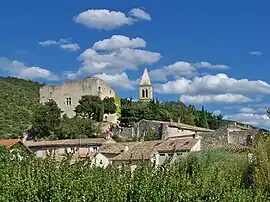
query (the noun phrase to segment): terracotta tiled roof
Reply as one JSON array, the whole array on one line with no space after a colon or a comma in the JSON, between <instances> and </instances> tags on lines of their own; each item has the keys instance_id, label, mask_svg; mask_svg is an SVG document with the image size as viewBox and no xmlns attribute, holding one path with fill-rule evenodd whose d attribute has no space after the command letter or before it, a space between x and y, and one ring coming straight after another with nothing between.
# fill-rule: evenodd
<instances>
[{"instance_id":1,"label":"terracotta tiled roof","mask_svg":"<svg viewBox=\"0 0 270 202\"><path fill-rule=\"evenodd\" d=\"M104 144L100 147L99 152L105 154L119 154L125 151L125 149L130 149L137 144L139 143L135 142L125 142L123 143L114 143Z\"/></svg>"},{"instance_id":2,"label":"terracotta tiled roof","mask_svg":"<svg viewBox=\"0 0 270 202\"><path fill-rule=\"evenodd\" d=\"M111 159L114 161L121 161L136 160L140 160L144 159L145 160L149 160L151 157L156 151L156 146L163 142L162 140L158 140L156 141L151 141L139 142L135 144L132 148L125 152L124 152L113 158Z\"/></svg>"},{"instance_id":3,"label":"terracotta tiled roof","mask_svg":"<svg viewBox=\"0 0 270 202\"><path fill-rule=\"evenodd\" d=\"M95 145L100 145L107 141L103 138L87 138L85 139L69 139L61 140L43 141L26 141L25 144L29 147L41 147L58 146L72 146Z\"/></svg>"},{"instance_id":4,"label":"terracotta tiled roof","mask_svg":"<svg viewBox=\"0 0 270 202\"><path fill-rule=\"evenodd\" d=\"M200 140L198 139L181 139L173 138L165 141L158 145L156 149L157 149L158 152L165 152L182 151L191 150L194 145Z\"/></svg>"},{"instance_id":5,"label":"terracotta tiled roof","mask_svg":"<svg viewBox=\"0 0 270 202\"><path fill-rule=\"evenodd\" d=\"M15 145L16 144L22 142L18 139L11 139L9 140L0 140L0 146L7 146L9 148Z\"/></svg>"}]
</instances>

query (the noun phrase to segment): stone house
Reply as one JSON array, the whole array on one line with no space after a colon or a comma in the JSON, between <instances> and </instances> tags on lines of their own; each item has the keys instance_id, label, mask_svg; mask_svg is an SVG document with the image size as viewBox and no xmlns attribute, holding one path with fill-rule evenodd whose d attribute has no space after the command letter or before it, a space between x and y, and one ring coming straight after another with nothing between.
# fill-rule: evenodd
<instances>
[{"instance_id":1,"label":"stone house","mask_svg":"<svg viewBox=\"0 0 270 202\"><path fill-rule=\"evenodd\" d=\"M111 143L115 141L111 139L99 138L87 138L85 139L69 139L63 140L41 141L26 141L25 143L29 149L35 153L37 157L44 158L49 157L54 158L59 161L62 160L65 155L70 154L76 159L90 158L94 158L94 157L99 151L100 146L105 143Z\"/></svg>"},{"instance_id":2,"label":"stone house","mask_svg":"<svg viewBox=\"0 0 270 202\"><path fill-rule=\"evenodd\" d=\"M138 142L130 148L128 148L123 152L110 160L113 166L121 167L123 164L131 166L131 170L134 170L137 166L143 162L148 163L154 166L158 166L164 163L168 159L172 156L172 162L187 155L187 153L192 152L199 151L201 150L200 145L200 139L193 139L189 138L185 139L181 138L170 138L166 140L147 141L143 142Z\"/></svg>"},{"instance_id":3,"label":"stone house","mask_svg":"<svg viewBox=\"0 0 270 202\"><path fill-rule=\"evenodd\" d=\"M78 104L82 96L86 95L90 95L99 96L102 100L106 97L112 98L111 97L115 98L116 95L114 91L106 82L102 80L97 78L91 77L92 78L87 78L83 80L77 80L67 81L61 84L57 85L50 84L42 86L40 89L40 103L44 103L53 100L55 101L64 114L71 118L75 116L75 109ZM118 116L117 114L104 114L104 121L115 123L117 122Z\"/></svg>"},{"instance_id":4,"label":"stone house","mask_svg":"<svg viewBox=\"0 0 270 202\"><path fill-rule=\"evenodd\" d=\"M208 149L217 147L221 147L238 149L245 148L249 146L253 143L255 138L258 136L261 131L261 129L253 127L249 125L236 122L230 122L216 131L212 133L201 133L200 135L202 138L202 149Z\"/></svg>"},{"instance_id":5,"label":"stone house","mask_svg":"<svg viewBox=\"0 0 270 202\"><path fill-rule=\"evenodd\" d=\"M3 146L8 148L12 151L13 150L15 146L20 146L18 147L22 149L22 150L27 152L28 153L32 153L32 151L19 139L10 139L8 140L0 140L0 147Z\"/></svg>"},{"instance_id":6,"label":"stone house","mask_svg":"<svg viewBox=\"0 0 270 202\"><path fill-rule=\"evenodd\" d=\"M212 133L216 131L210 129L198 127L178 122L170 122L151 120L142 120L134 124L134 126L130 127L123 127L119 129L113 131L114 134L120 136L132 139L137 138L135 139L140 139L144 137L147 133L152 132L156 133L160 138L161 139L167 139L173 137L192 138L196 138L202 133Z\"/></svg>"},{"instance_id":7,"label":"stone house","mask_svg":"<svg viewBox=\"0 0 270 202\"><path fill-rule=\"evenodd\" d=\"M107 166L112 164L112 163L111 159L117 156L122 153L127 151L137 144L139 142L123 142L119 143L112 143L104 144L100 147L99 152L95 157L95 165L101 167L106 168Z\"/></svg>"}]
</instances>

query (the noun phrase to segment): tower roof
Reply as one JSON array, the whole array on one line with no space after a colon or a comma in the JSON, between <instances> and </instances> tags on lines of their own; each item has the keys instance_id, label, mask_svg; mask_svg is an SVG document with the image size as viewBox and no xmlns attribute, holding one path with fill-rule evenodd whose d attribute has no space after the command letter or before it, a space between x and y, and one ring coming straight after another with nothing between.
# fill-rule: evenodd
<instances>
[{"instance_id":1,"label":"tower roof","mask_svg":"<svg viewBox=\"0 0 270 202\"><path fill-rule=\"evenodd\" d=\"M145 67L144 71L140 84L140 86L149 85L151 85L150 79L148 73L147 69Z\"/></svg>"}]
</instances>

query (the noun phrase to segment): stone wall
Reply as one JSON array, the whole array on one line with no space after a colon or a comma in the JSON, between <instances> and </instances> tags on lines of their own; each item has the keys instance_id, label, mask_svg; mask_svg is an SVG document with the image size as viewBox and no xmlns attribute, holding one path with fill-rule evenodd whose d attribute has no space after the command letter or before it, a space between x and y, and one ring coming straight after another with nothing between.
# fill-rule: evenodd
<instances>
[{"instance_id":1,"label":"stone wall","mask_svg":"<svg viewBox=\"0 0 270 202\"><path fill-rule=\"evenodd\" d=\"M182 129L179 129L175 127L170 127L167 125L160 123L162 122L147 120L142 120L136 123L135 123L133 127L122 127L122 128L118 130L114 130L113 134L127 138L131 138L129 139L135 138L139 139L145 137L143 136L150 132L155 132L161 139L165 139L173 137L180 137L178 136L186 137L191 136L189 137L194 137L196 136L195 131Z\"/></svg>"},{"instance_id":2,"label":"stone wall","mask_svg":"<svg viewBox=\"0 0 270 202\"><path fill-rule=\"evenodd\" d=\"M239 128L235 128L230 126L226 126L221 128L217 131L212 133L202 133L198 134L202 137L202 149L212 148L217 146L228 145L228 144L234 146L243 147L251 145L254 140L257 136L260 130L256 129L245 129L239 130Z\"/></svg>"},{"instance_id":3,"label":"stone wall","mask_svg":"<svg viewBox=\"0 0 270 202\"><path fill-rule=\"evenodd\" d=\"M106 82L100 79L94 78L87 78L83 80L70 81L57 85L46 85L40 88L40 102L43 103L48 101L52 99L56 102L63 112L63 114L67 114L68 117L75 117L75 111L74 113L75 107L79 104L78 102L83 95L98 95L103 99L106 97L115 97L115 93L112 88L109 87Z\"/></svg>"}]
</instances>

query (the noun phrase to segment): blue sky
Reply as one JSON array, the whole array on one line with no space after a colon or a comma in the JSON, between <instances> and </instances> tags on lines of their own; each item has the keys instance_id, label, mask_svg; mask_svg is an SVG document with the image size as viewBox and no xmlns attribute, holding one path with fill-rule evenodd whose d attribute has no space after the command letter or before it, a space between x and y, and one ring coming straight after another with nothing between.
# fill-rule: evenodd
<instances>
[{"instance_id":1,"label":"blue sky","mask_svg":"<svg viewBox=\"0 0 270 202\"><path fill-rule=\"evenodd\" d=\"M97 76L107 81L121 97L138 96L137 84L144 68L148 68L156 96L163 100L176 100L180 99L187 104L194 104L198 107L205 105L208 110L222 113L227 118L264 127L270 129L270 122L264 113L266 108L270 106L269 96L270 92L269 70L270 60L269 54L270 42L269 10L270 2L266 0L249 1L237 0L217 1L213 0L165 1L110 1L106 0L77 1L65 0L27 1L9 1L1 2L0 23L1 30L0 45L0 72L2 76L15 76L47 83L59 83L69 79L81 79L87 76Z\"/></svg>"}]
</instances>

